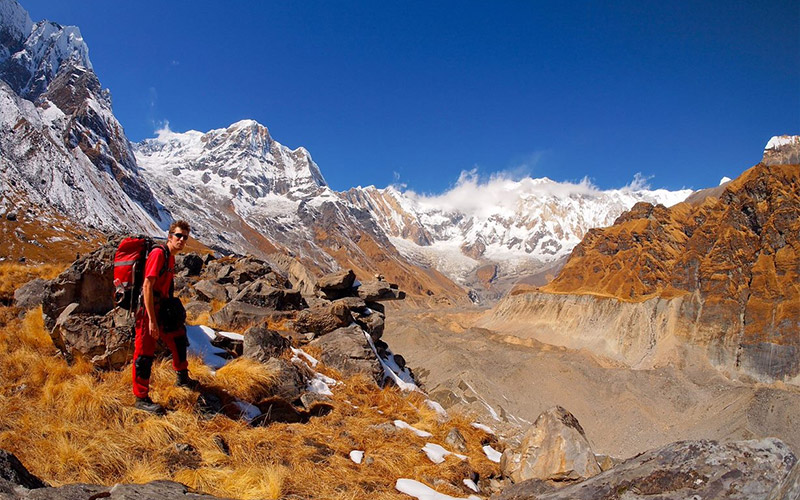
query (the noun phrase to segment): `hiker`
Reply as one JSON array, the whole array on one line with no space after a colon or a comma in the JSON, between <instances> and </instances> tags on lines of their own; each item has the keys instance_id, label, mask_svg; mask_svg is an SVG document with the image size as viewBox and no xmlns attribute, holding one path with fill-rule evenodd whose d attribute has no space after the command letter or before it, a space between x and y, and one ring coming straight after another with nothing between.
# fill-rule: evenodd
<instances>
[{"instance_id":1,"label":"hiker","mask_svg":"<svg viewBox=\"0 0 800 500\"><path fill-rule=\"evenodd\" d=\"M173 298L174 255L184 250L190 231L190 227L187 221L179 220L171 224L166 245L154 246L146 260L142 293L144 307L140 307L136 313L135 334L135 347L133 361L133 392L136 397L135 408L157 414L165 413L163 406L152 401L149 395L149 386L152 366L157 341L161 339L171 351L173 367L177 374L176 385L196 390L198 382L190 377L188 372L187 351L188 343L185 324L185 313L177 298ZM180 310L176 315L175 308Z\"/></svg>"}]
</instances>

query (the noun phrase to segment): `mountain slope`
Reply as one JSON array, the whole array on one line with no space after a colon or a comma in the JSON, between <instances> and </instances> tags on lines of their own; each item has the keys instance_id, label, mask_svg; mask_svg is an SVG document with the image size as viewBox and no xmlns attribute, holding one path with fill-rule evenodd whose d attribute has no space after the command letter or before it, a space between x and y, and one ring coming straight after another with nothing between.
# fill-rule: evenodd
<instances>
[{"instance_id":1,"label":"mountain slope","mask_svg":"<svg viewBox=\"0 0 800 500\"><path fill-rule=\"evenodd\" d=\"M25 11L15 0L1 0L0 9L0 38L4 44L0 56L0 140L4 182L0 187L0 205L13 207L49 205L79 224L110 230L119 229L154 233L170 219L139 175L130 144L111 110L110 94L101 88L88 57L88 49L76 27L65 27L46 21L33 24Z\"/></svg>"},{"instance_id":2,"label":"mountain slope","mask_svg":"<svg viewBox=\"0 0 800 500\"><path fill-rule=\"evenodd\" d=\"M575 250L557 278L538 292L518 291L497 307L489 324L525 310L519 321L536 314L542 322L562 325L562 331L548 329L549 342L570 342L573 347L588 346L598 352L636 364L654 362L658 350L668 344L672 336L703 348L712 362L723 368L769 380L800 381L800 361L796 358L800 344L800 165L783 163L799 158L800 137L786 137L769 142L762 162L720 188L698 194L671 209L640 203L619 218L611 228L591 230Z\"/></svg>"}]
</instances>

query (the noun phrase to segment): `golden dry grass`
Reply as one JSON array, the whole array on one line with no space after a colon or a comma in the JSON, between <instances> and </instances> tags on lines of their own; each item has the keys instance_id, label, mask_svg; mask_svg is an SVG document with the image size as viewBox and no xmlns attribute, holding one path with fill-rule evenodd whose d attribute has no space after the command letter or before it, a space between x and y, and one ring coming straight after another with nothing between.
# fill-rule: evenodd
<instances>
[{"instance_id":1,"label":"golden dry grass","mask_svg":"<svg viewBox=\"0 0 800 500\"><path fill-rule=\"evenodd\" d=\"M40 309L20 318L16 309L0 307L0 448L13 452L30 471L53 485L80 482L103 484L146 482L161 479L173 480L210 494L233 498L408 499L393 488L397 478L412 478L433 486L436 478L452 484L435 486L444 493L465 498L470 492L461 484L474 470L483 478L498 474L498 467L484 456L481 446L490 436L472 427L464 416L453 415L446 421L426 406L423 394L407 394L395 389L377 389L373 383L362 377L349 378L333 388L333 412L323 417L313 418L306 424L274 424L260 428L222 416L205 419L195 409L197 393L173 386L174 376L168 360L155 363L151 395L171 409L165 417L156 417L134 409L130 386L130 366L118 372L96 372L86 361L68 365L58 355L42 325ZM268 393L274 377L257 362L238 360L214 374L195 358L189 360L191 373L205 385L250 402ZM445 445L445 436L454 427L459 429L468 443L466 462L451 456L442 464L434 465L421 450L427 441ZM391 425L397 418L434 435L426 439ZM365 451L364 463L356 465L348 456L351 450ZM189 444L193 449L190 459L177 451L176 444ZM335 376L335 371L318 366L318 370Z\"/></svg>"},{"instance_id":2,"label":"golden dry grass","mask_svg":"<svg viewBox=\"0 0 800 500\"><path fill-rule=\"evenodd\" d=\"M14 292L21 286L30 281L36 278L40 278L48 280L55 278L66 266L50 264L30 265L22 263L2 262L0 265L0 300L10 301L13 297Z\"/></svg>"}]
</instances>

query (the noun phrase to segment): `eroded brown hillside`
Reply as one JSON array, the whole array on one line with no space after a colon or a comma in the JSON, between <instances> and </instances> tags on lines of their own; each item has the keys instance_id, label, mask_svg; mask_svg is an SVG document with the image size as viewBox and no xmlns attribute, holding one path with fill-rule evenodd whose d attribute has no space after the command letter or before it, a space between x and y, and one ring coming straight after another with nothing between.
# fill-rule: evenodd
<instances>
[{"instance_id":1,"label":"eroded brown hillside","mask_svg":"<svg viewBox=\"0 0 800 500\"><path fill-rule=\"evenodd\" d=\"M671 208L640 203L619 218L612 227L592 230L576 248L559 276L543 290L559 293L586 293L608 296L630 301L642 301L656 296L666 298L699 293L703 309L699 319L707 323L712 322L742 324L742 341L796 344L798 339L800 309L800 165L767 165L762 163L750 169L726 187L718 196L700 196Z\"/></svg>"}]
</instances>

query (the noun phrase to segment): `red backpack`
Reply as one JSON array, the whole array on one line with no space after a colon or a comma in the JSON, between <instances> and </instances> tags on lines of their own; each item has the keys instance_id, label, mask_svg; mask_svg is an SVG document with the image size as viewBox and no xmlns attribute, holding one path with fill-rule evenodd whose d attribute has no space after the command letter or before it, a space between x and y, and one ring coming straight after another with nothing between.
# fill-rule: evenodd
<instances>
[{"instance_id":1,"label":"red backpack","mask_svg":"<svg viewBox=\"0 0 800 500\"><path fill-rule=\"evenodd\" d=\"M140 235L123 239L118 246L114 256L114 299L115 305L134 313L138 309L141 299L141 291L144 279L144 271L147 258L152 250L156 248L162 248L166 257L162 268L159 273L159 277L166 272L169 264L169 251L166 245L157 243L150 237Z\"/></svg>"}]
</instances>

